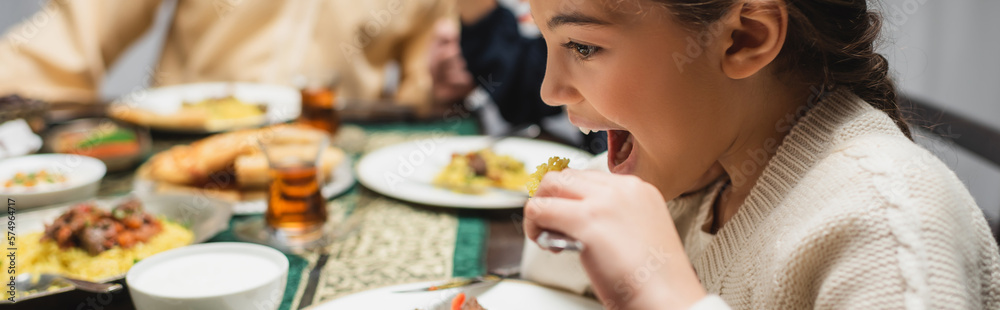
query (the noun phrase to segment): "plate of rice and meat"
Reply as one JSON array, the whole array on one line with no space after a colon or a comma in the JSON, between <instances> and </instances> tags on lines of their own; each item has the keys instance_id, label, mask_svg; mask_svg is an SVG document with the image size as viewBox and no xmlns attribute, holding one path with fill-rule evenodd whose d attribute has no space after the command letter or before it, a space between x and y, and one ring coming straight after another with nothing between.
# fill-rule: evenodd
<instances>
[{"instance_id":1,"label":"plate of rice and meat","mask_svg":"<svg viewBox=\"0 0 1000 310\"><path fill-rule=\"evenodd\" d=\"M108 282L122 279L133 264L152 255L175 248L203 242L227 228L232 212L229 204L214 199L175 195L111 198L92 200L30 210L17 215L18 234L14 242L19 260L14 277L27 273L34 275L55 274L81 280L96 282ZM42 291L18 292L15 300L20 301L68 291L73 288L56 286Z\"/></svg>"}]
</instances>

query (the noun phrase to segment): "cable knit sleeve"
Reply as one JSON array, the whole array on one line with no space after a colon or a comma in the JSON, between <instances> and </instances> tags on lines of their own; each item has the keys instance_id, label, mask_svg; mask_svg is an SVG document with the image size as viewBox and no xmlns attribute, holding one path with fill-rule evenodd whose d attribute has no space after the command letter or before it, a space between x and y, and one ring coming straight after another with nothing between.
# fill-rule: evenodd
<instances>
[{"instance_id":1,"label":"cable knit sleeve","mask_svg":"<svg viewBox=\"0 0 1000 310\"><path fill-rule=\"evenodd\" d=\"M827 95L793 126L769 162L736 215L722 227L700 254L688 255L706 291L717 296L734 309L1000 309L1000 253L980 210L960 180L934 155L907 139L888 116L847 91L836 91Z\"/></svg>"},{"instance_id":2,"label":"cable knit sleeve","mask_svg":"<svg viewBox=\"0 0 1000 310\"><path fill-rule=\"evenodd\" d=\"M854 197L868 197L864 201L859 198L847 200L854 204L869 205L844 212L832 211L824 215L823 225L812 228L794 253L784 276L791 278L781 294L790 298L777 300L793 300L793 296L815 296L813 309L963 309L992 308L997 306L998 283L992 279L1000 278L1000 266L995 255L990 255L982 249L996 252L997 248L992 238L975 232L988 230L980 212L955 175L929 152L902 141L877 137L859 141L833 157L855 163L855 182L861 190ZM781 307L793 304L775 304Z\"/></svg>"}]
</instances>

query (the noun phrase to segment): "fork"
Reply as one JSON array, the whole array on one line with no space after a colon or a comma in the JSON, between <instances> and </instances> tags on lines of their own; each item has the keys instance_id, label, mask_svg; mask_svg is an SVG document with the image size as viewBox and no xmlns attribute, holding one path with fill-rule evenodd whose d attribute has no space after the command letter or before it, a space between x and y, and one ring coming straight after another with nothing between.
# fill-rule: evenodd
<instances>
[{"instance_id":1,"label":"fork","mask_svg":"<svg viewBox=\"0 0 1000 310\"><path fill-rule=\"evenodd\" d=\"M536 240L536 243L544 249L549 250L554 252L567 251L582 252L585 247L583 243L561 233L549 231L542 231Z\"/></svg>"}]
</instances>

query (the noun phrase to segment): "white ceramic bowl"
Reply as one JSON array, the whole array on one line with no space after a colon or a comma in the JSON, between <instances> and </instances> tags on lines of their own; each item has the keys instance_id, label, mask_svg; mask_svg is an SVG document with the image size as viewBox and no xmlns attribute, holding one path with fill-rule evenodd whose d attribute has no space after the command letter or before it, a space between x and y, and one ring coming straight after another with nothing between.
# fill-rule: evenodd
<instances>
[{"instance_id":1,"label":"white ceramic bowl","mask_svg":"<svg viewBox=\"0 0 1000 310\"><path fill-rule=\"evenodd\" d=\"M214 310L233 309L277 309L280 305L285 289L289 265L285 255L269 247L247 243L210 243L189 246L160 253L140 261L131 268L125 278L134 304L138 310L210 309Z\"/></svg>"},{"instance_id":2,"label":"white ceramic bowl","mask_svg":"<svg viewBox=\"0 0 1000 310\"><path fill-rule=\"evenodd\" d=\"M40 154L12 158L0 160L0 195L14 199L17 208L30 208L86 199L95 197L98 191L100 183L107 170L105 164L99 160L91 157L67 154ZM4 186L6 182L20 172L27 173L36 172L44 169L49 172L54 172L62 174L67 178L65 183L44 188L27 191L23 189L9 189Z\"/></svg>"}]
</instances>

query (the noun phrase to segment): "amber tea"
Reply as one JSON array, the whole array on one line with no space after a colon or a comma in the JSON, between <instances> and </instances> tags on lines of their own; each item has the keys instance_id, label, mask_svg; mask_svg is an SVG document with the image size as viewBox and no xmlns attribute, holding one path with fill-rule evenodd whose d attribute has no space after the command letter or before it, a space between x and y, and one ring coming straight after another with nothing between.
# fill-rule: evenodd
<instances>
[{"instance_id":1,"label":"amber tea","mask_svg":"<svg viewBox=\"0 0 1000 310\"><path fill-rule=\"evenodd\" d=\"M278 142L258 141L268 161L270 181L268 188L268 205L264 215L267 226L275 232L277 236L289 243L308 243L319 239L327 220L326 201L321 192L321 183L324 179L319 162L322 152L329 143L328 137L322 137L317 143L305 145L286 145Z\"/></svg>"},{"instance_id":2,"label":"amber tea","mask_svg":"<svg viewBox=\"0 0 1000 310\"><path fill-rule=\"evenodd\" d=\"M291 232L307 232L322 226L328 217L325 206L325 200L320 191L318 169L312 165L298 165L296 166L282 166L272 167L270 171L272 180L268 189L268 207L265 215L267 223L270 227Z\"/></svg>"},{"instance_id":3,"label":"amber tea","mask_svg":"<svg viewBox=\"0 0 1000 310\"><path fill-rule=\"evenodd\" d=\"M308 126L334 134L336 133L340 125L340 120L335 107L336 93L333 89L326 87L321 88L309 88L301 90L302 108L301 114L299 122Z\"/></svg>"}]
</instances>

